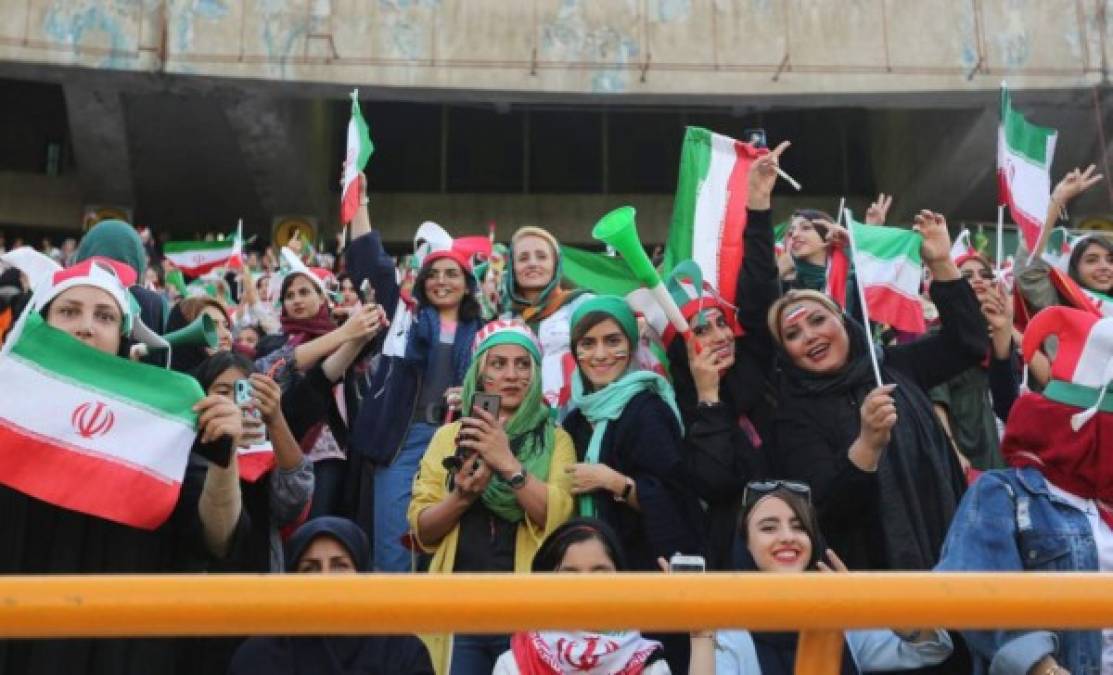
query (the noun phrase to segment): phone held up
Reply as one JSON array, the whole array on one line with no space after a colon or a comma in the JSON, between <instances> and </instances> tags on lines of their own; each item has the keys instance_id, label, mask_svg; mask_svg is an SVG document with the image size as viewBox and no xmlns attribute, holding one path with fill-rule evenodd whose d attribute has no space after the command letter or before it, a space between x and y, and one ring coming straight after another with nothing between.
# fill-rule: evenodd
<instances>
[{"instance_id":1,"label":"phone held up","mask_svg":"<svg viewBox=\"0 0 1113 675\"><path fill-rule=\"evenodd\" d=\"M670 572L697 572L701 573L706 571L706 564L705 560L702 556L694 555L687 555L676 553L669 560L669 568Z\"/></svg>"},{"instance_id":2,"label":"phone held up","mask_svg":"<svg viewBox=\"0 0 1113 675\"><path fill-rule=\"evenodd\" d=\"M497 419L501 404L501 395L478 392L473 397L473 408L480 408ZM443 466L452 474L462 469L464 459L472 450L457 446L455 453L443 460ZM461 426L461 436L465 432L466 422Z\"/></svg>"}]
</instances>

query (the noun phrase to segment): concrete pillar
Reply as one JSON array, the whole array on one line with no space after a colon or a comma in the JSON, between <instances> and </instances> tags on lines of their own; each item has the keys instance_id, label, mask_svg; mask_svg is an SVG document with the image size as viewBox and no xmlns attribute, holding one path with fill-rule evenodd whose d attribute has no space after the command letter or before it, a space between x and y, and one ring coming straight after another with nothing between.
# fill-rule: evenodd
<instances>
[{"instance_id":1,"label":"concrete pillar","mask_svg":"<svg viewBox=\"0 0 1113 675\"><path fill-rule=\"evenodd\" d=\"M120 92L116 89L84 84L76 79L63 83L63 88L71 137L80 181L82 197L86 203L100 203L133 207L135 197L125 116Z\"/></svg>"}]
</instances>

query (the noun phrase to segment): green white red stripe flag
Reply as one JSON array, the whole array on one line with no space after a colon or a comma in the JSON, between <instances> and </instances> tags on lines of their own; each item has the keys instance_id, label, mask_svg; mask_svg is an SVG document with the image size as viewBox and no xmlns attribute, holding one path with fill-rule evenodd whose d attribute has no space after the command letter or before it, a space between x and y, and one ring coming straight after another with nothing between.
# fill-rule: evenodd
<instances>
[{"instance_id":1,"label":"green white red stripe flag","mask_svg":"<svg viewBox=\"0 0 1113 675\"><path fill-rule=\"evenodd\" d=\"M237 252L237 244L235 239L229 239L218 241L188 241L168 242L164 247L164 255L187 276L192 277L201 276L219 267L227 266L232 258Z\"/></svg>"},{"instance_id":2,"label":"green white red stripe flag","mask_svg":"<svg viewBox=\"0 0 1113 675\"><path fill-rule=\"evenodd\" d=\"M349 224L358 209L361 190L359 174L365 167L375 148L370 138L368 125L362 116L358 100L358 90L354 90L351 94L352 103L351 114L347 130L346 154L342 180L341 223Z\"/></svg>"},{"instance_id":3,"label":"green white red stripe flag","mask_svg":"<svg viewBox=\"0 0 1113 675\"><path fill-rule=\"evenodd\" d=\"M680 168L669 235L665 250L663 270L671 270L681 261L691 259L699 265L705 277L729 303L735 303L736 285L744 254L743 235L745 229L749 168L753 161L768 151L698 127L688 127L682 145Z\"/></svg>"},{"instance_id":4,"label":"green white red stripe flag","mask_svg":"<svg viewBox=\"0 0 1113 675\"><path fill-rule=\"evenodd\" d=\"M103 353L46 324L36 312L26 314L22 330L0 356L0 378L6 389L20 394L8 396L0 410L0 483L38 499L60 507L142 529L155 529L168 519L176 504L196 431L196 416L191 407L204 396L193 377Z\"/></svg>"},{"instance_id":5,"label":"green white red stripe flag","mask_svg":"<svg viewBox=\"0 0 1113 675\"><path fill-rule=\"evenodd\" d=\"M1055 129L1034 125L1012 107L1009 92L1003 83L1001 91L1001 119L998 135L998 155L997 168L1000 205L1008 205L1011 216L1021 232L1029 252L1034 247L1050 204L1050 170L1058 134Z\"/></svg>"},{"instance_id":6,"label":"green white red stripe flag","mask_svg":"<svg viewBox=\"0 0 1113 675\"><path fill-rule=\"evenodd\" d=\"M900 228L868 225L855 222L847 209L846 220L852 239L853 262L857 283L868 309L870 321L887 324L899 330L922 334L926 329L920 297L923 269L920 251L922 238L917 232Z\"/></svg>"}]
</instances>

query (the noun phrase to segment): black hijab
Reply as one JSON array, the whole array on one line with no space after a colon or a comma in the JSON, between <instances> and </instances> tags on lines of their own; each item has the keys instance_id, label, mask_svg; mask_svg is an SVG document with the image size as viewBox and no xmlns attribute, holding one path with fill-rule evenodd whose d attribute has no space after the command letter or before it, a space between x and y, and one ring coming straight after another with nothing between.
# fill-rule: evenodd
<instances>
[{"instance_id":1,"label":"black hijab","mask_svg":"<svg viewBox=\"0 0 1113 675\"><path fill-rule=\"evenodd\" d=\"M961 470L934 412L932 402L916 381L898 370L885 368L883 350L877 349L882 382L898 384L892 393L899 421L893 428L890 441L877 469L879 517L889 570L926 570L934 567L965 484ZM848 362L842 370L832 374L817 374L796 367L781 348L782 392L798 398L848 396L860 402L876 386L865 329L856 321L844 315L843 320L849 340ZM860 418L855 413L852 424L860 425Z\"/></svg>"},{"instance_id":2,"label":"black hijab","mask_svg":"<svg viewBox=\"0 0 1113 675\"><path fill-rule=\"evenodd\" d=\"M237 652L229 669L229 675L254 675L261 672L270 675L435 675L427 649L415 636L317 636L311 637L277 637L253 638L245 642ZM322 537L331 537L346 549L358 570L366 571L370 560L368 539L358 525L344 517L324 516L308 521L293 534L286 546L286 572L295 572L299 560L311 544Z\"/></svg>"}]
</instances>

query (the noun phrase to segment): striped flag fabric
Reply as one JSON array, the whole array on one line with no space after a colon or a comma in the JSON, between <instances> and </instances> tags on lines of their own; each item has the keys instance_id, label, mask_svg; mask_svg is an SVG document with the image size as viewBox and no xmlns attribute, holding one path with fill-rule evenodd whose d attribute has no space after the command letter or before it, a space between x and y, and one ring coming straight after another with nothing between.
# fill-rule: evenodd
<instances>
[{"instance_id":1,"label":"striped flag fabric","mask_svg":"<svg viewBox=\"0 0 1113 675\"><path fill-rule=\"evenodd\" d=\"M8 390L20 392L18 396L9 396L0 410L0 483L53 505L141 529L152 530L164 523L175 508L196 432L196 416L191 407L204 396L199 384L192 377L101 352L46 324L36 312L27 313L20 335L13 335L0 356L0 379Z\"/></svg>"},{"instance_id":2,"label":"striped flag fabric","mask_svg":"<svg viewBox=\"0 0 1113 675\"><path fill-rule=\"evenodd\" d=\"M188 241L168 242L164 247L164 254L185 276L196 277L202 276L217 268L227 266L232 258L237 252L237 241L233 239L216 241Z\"/></svg>"},{"instance_id":3,"label":"striped flag fabric","mask_svg":"<svg viewBox=\"0 0 1113 675\"><path fill-rule=\"evenodd\" d=\"M745 227L749 169L754 160L768 151L700 127L688 127L682 145L680 168L669 235L665 250L663 269L671 270L681 261L691 259L699 265L705 277L729 303L735 304L736 283L744 254L743 235Z\"/></svg>"},{"instance_id":4,"label":"striped flag fabric","mask_svg":"<svg viewBox=\"0 0 1113 675\"><path fill-rule=\"evenodd\" d=\"M907 332L922 333L926 330L920 295L923 266L920 251L922 236L914 231L893 227L866 225L853 220L848 209L847 218L851 236L853 261L857 282L866 302L870 320Z\"/></svg>"},{"instance_id":5,"label":"striped flag fabric","mask_svg":"<svg viewBox=\"0 0 1113 675\"><path fill-rule=\"evenodd\" d=\"M237 463L240 477L247 482L254 483L276 466L276 458L272 444L268 442L263 442L244 447L237 448Z\"/></svg>"},{"instance_id":6,"label":"striped flag fabric","mask_svg":"<svg viewBox=\"0 0 1113 675\"><path fill-rule=\"evenodd\" d=\"M358 209L361 190L359 173L364 169L374 149L370 138L368 125L362 116L358 100L358 90L353 90L352 95L351 115L347 129L346 155L342 180L342 191L340 219L342 224L349 224Z\"/></svg>"},{"instance_id":7,"label":"striped flag fabric","mask_svg":"<svg viewBox=\"0 0 1113 675\"><path fill-rule=\"evenodd\" d=\"M1038 126L1027 121L1023 115L1013 109L1008 89L1003 84L1001 92L1001 118L998 134L998 153L997 170L999 190L998 205L1008 205L1011 216L1021 232L1029 252L1035 246L1050 204L1050 170L1057 139L1057 130Z\"/></svg>"}]
</instances>

